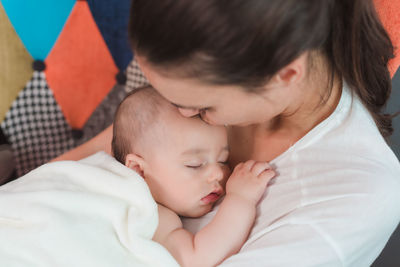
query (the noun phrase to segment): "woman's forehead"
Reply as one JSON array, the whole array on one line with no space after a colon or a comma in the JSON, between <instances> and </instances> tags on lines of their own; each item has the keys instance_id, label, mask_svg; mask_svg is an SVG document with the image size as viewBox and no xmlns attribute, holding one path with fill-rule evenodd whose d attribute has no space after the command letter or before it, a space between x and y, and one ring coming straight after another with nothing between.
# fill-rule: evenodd
<instances>
[{"instance_id":1,"label":"woman's forehead","mask_svg":"<svg viewBox=\"0 0 400 267\"><path fill-rule=\"evenodd\" d=\"M186 106L182 103L171 101L171 98L175 98L179 99L179 97L186 98L193 98L199 101L203 100L206 97L211 97L223 91L228 91L236 89L242 89L238 86L228 85L215 85L201 81L200 79L192 78L186 78L175 75L173 69L167 71L160 71L147 62L144 58L138 57L138 62L145 76L156 90L175 105L184 108L197 108L197 106Z\"/></svg>"}]
</instances>

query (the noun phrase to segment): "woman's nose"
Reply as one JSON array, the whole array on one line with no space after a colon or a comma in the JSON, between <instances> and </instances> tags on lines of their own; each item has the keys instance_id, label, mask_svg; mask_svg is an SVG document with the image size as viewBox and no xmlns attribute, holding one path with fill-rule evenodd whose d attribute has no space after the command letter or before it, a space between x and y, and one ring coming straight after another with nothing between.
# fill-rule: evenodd
<instances>
[{"instance_id":1,"label":"woman's nose","mask_svg":"<svg viewBox=\"0 0 400 267\"><path fill-rule=\"evenodd\" d=\"M179 112L185 117L191 117L195 116L199 114L199 109L189 108L178 108Z\"/></svg>"},{"instance_id":2,"label":"woman's nose","mask_svg":"<svg viewBox=\"0 0 400 267\"><path fill-rule=\"evenodd\" d=\"M216 181L219 182L224 178L224 172L222 168L218 165L219 166L213 166L211 172L209 173L208 180L209 183L212 183Z\"/></svg>"}]
</instances>

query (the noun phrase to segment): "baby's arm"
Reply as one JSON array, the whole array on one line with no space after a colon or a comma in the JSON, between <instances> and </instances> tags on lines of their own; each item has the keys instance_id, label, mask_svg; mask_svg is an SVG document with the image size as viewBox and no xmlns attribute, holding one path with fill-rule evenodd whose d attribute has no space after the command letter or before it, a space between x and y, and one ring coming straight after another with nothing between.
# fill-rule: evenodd
<instances>
[{"instance_id":1,"label":"baby's arm","mask_svg":"<svg viewBox=\"0 0 400 267\"><path fill-rule=\"evenodd\" d=\"M268 164L254 161L247 161L249 162L239 164L233 172L227 183L226 188L227 193L212 221L197 233L194 235L182 228L182 223L178 216L173 212L165 207L159 206L159 227L153 239L168 249L169 251L182 266L214 266L221 262L226 258L238 252L245 241L254 222L256 213L256 205L263 194L269 181L275 174Z\"/></svg>"}]
</instances>

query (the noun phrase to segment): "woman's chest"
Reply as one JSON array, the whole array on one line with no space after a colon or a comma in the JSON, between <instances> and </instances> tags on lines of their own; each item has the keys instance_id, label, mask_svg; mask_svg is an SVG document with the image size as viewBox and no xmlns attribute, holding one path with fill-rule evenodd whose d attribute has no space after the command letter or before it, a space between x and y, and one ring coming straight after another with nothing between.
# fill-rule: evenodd
<instances>
[{"instance_id":1,"label":"woman's chest","mask_svg":"<svg viewBox=\"0 0 400 267\"><path fill-rule=\"evenodd\" d=\"M229 160L232 166L236 166L239 162L244 162L251 159L258 161L270 161L277 157L287 150L294 142L290 137L282 135L269 135L265 134L255 133L249 130L241 129L235 129L233 128L228 130L228 137L230 149L230 156Z\"/></svg>"}]
</instances>

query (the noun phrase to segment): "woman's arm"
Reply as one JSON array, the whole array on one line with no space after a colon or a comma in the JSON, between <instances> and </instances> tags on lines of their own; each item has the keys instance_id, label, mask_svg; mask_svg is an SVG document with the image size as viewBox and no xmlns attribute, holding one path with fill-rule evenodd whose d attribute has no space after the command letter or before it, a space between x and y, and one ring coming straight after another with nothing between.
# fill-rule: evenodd
<instances>
[{"instance_id":1,"label":"woman's arm","mask_svg":"<svg viewBox=\"0 0 400 267\"><path fill-rule=\"evenodd\" d=\"M63 154L52 160L52 161L71 160L79 160L100 151L104 151L109 154L111 154L111 143L113 131L113 125L111 125L96 136L85 143Z\"/></svg>"}]
</instances>

